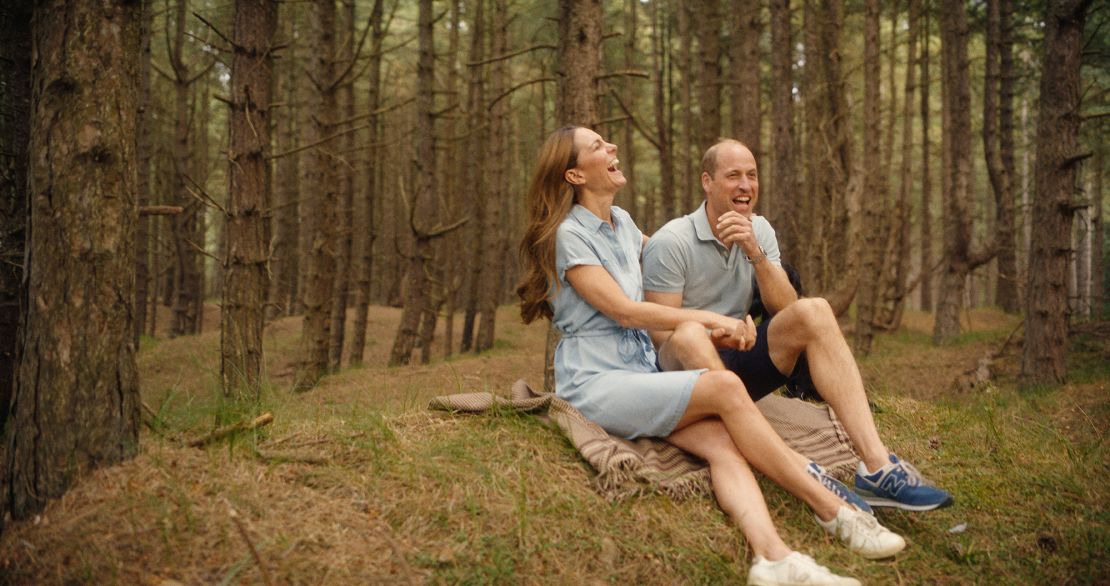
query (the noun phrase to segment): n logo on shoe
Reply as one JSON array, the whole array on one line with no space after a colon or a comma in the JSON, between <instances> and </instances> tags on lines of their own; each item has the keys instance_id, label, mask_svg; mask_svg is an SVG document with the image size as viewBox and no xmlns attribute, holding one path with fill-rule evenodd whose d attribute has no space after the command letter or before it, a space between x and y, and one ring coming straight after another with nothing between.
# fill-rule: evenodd
<instances>
[{"instance_id":1,"label":"n logo on shoe","mask_svg":"<svg viewBox=\"0 0 1110 586\"><path fill-rule=\"evenodd\" d=\"M884 478L883 478L880 484L881 489L888 492L893 495L896 495L906 486L907 482L905 479L895 477L893 474L889 474Z\"/></svg>"}]
</instances>

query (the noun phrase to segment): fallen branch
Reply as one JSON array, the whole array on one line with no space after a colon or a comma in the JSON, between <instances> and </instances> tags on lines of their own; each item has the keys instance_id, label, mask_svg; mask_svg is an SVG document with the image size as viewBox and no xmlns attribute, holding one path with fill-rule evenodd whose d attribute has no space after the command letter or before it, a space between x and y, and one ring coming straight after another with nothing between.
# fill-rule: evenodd
<instances>
[{"instance_id":1,"label":"fallen branch","mask_svg":"<svg viewBox=\"0 0 1110 586\"><path fill-rule=\"evenodd\" d=\"M208 444L219 440L239 431L253 430L272 423L274 418L272 413L266 412L252 420L248 421L244 420L215 430L208 434L199 438L187 442L188 447L202 447Z\"/></svg>"}]
</instances>

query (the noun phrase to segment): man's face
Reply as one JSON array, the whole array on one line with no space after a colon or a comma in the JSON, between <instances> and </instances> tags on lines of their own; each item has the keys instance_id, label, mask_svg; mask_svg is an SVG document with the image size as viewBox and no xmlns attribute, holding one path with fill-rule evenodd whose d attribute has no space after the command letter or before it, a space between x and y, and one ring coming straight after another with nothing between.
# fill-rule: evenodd
<instances>
[{"instance_id":1,"label":"man's face","mask_svg":"<svg viewBox=\"0 0 1110 586\"><path fill-rule=\"evenodd\" d=\"M751 151L742 145L734 143L724 143L717 148L716 158L717 164L713 176L703 172L701 178L707 201L707 215L712 225L723 214L729 211L735 211L750 218L758 200L758 172L755 159Z\"/></svg>"}]
</instances>

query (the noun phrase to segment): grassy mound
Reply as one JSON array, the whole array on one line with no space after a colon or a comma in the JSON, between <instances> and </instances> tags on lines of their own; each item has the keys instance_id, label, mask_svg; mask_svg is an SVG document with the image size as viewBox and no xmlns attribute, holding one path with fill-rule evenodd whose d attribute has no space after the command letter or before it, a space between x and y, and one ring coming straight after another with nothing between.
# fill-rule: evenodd
<instances>
[{"instance_id":1,"label":"grassy mound","mask_svg":"<svg viewBox=\"0 0 1110 586\"><path fill-rule=\"evenodd\" d=\"M534 417L507 412L457 417L425 410L429 397L464 390L506 392L513 379L542 380L544 327L523 327L507 307L501 314L497 347L483 356L459 356L424 367L389 368L384 365L399 315L394 309L375 308L364 366L329 376L310 394L288 394L300 320L284 319L266 328L268 388L261 407L275 414L273 425L203 449L183 447L184 441L244 414L218 397L218 331L176 340L145 340L140 357L145 402L159 414L153 430L144 430L141 452L133 461L91 474L34 520L10 524L0 539L0 583L192 584L261 583L620 583L650 584L742 582L750 559L743 538L708 498L677 501L655 493L609 503L590 489L591 471L557 432ZM1075 334L1071 383L1058 389L1015 390L1016 345L994 362L995 380L973 392L953 390L952 381L1008 338L1018 321L990 310L970 314L972 330L951 347L930 347L928 315L910 314L902 331L877 339L874 353L862 363L881 433L889 445L958 497L956 507L924 514L880 511L881 522L907 537L910 547L894 561L865 562L825 536L801 502L763 481L769 505L786 542L836 569L870 583L1105 583L1110 581L1110 521L1106 513L1108 464L1103 437L1110 421L1108 338L1099 325Z\"/></svg>"}]
</instances>

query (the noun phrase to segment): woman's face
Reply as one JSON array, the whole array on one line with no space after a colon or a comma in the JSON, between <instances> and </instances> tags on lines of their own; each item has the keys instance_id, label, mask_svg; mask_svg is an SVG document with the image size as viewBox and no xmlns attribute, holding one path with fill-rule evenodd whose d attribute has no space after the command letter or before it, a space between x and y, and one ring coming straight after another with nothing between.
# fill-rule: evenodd
<instances>
[{"instance_id":1,"label":"woman's face","mask_svg":"<svg viewBox=\"0 0 1110 586\"><path fill-rule=\"evenodd\" d=\"M575 167L566 171L565 177L568 182L588 191L601 194L612 194L624 186L627 180L619 168L619 161L616 156L617 146L607 142L599 135L590 129L577 128L574 135L574 142L577 153L577 162Z\"/></svg>"}]
</instances>

